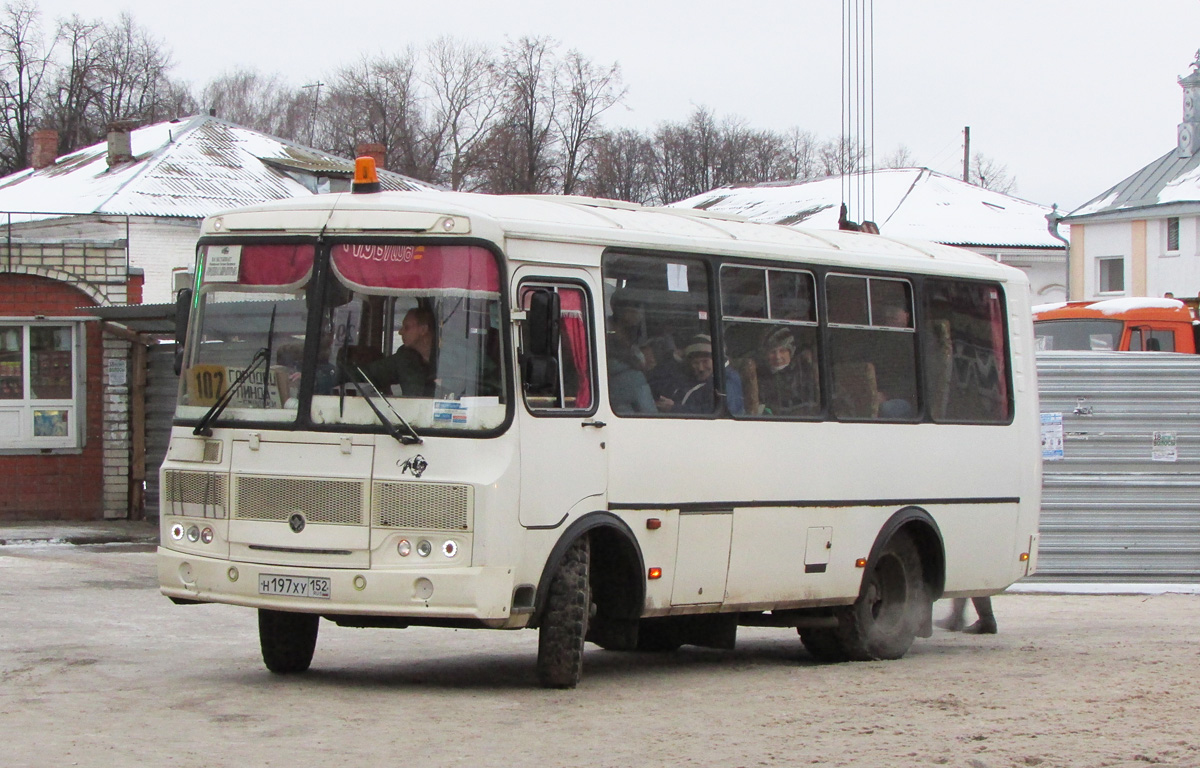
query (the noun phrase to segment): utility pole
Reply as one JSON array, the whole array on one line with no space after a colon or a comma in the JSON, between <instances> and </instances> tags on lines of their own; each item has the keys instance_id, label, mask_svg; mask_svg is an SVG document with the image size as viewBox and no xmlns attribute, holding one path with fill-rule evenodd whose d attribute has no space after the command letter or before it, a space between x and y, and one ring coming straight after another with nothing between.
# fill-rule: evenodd
<instances>
[{"instance_id":1,"label":"utility pole","mask_svg":"<svg viewBox=\"0 0 1200 768\"><path fill-rule=\"evenodd\" d=\"M963 166L963 173L962 177L963 181L969 183L969 162L970 140L970 129L968 125L963 129L964 141Z\"/></svg>"},{"instance_id":2,"label":"utility pole","mask_svg":"<svg viewBox=\"0 0 1200 768\"><path fill-rule=\"evenodd\" d=\"M315 125L319 101L320 88L326 84L318 80L312 84L303 85L302 88L306 89L311 88L315 88L314 103L310 119L310 126L309 147L313 146L315 134Z\"/></svg>"}]
</instances>

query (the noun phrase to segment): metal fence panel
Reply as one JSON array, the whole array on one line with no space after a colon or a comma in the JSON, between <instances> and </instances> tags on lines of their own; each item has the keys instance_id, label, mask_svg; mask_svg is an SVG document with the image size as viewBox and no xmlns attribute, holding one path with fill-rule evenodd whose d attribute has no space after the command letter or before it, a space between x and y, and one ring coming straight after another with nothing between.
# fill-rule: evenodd
<instances>
[{"instance_id":1,"label":"metal fence panel","mask_svg":"<svg viewBox=\"0 0 1200 768\"><path fill-rule=\"evenodd\" d=\"M1200 355L1126 352L1048 352L1037 355L1041 413L1062 413L1063 458L1044 461L1038 572L1031 581L1137 582L1200 582Z\"/></svg>"}]
</instances>

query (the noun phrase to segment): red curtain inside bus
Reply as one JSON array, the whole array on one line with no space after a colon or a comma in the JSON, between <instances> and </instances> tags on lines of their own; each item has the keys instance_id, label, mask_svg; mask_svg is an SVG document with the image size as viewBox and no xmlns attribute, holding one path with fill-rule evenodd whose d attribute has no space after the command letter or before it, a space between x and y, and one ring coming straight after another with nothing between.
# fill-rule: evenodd
<instances>
[{"instance_id":1,"label":"red curtain inside bus","mask_svg":"<svg viewBox=\"0 0 1200 768\"><path fill-rule=\"evenodd\" d=\"M284 286L293 285L303 282L309 275L313 266L315 247L311 244L247 244L242 247L238 283L243 285L266 286Z\"/></svg>"},{"instance_id":2,"label":"red curtain inside bus","mask_svg":"<svg viewBox=\"0 0 1200 768\"><path fill-rule=\"evenodd\" d=\"M343 282L356 289L374 293L384 288L390 294L425 296L433 294L479 298L497 298L499 294L499 276L495 257L484 248L473 246L338 244L332 249L332 262L336 273Z\"/></svg>"},{"instance_id":3,"label":"red curtain inside bus","mask_svg":"<svg viewBox=\"0 0 1200 768\"><path fill-rule=\"evenodd\" d=\"M586 325L584 319L584 302L582 290L559 290L561 302L560 307L563 335L570 349L578 382L576 397L576 407L580 409L590 408L591 400L589 367L590 363Z\"/></svg>"}]
</instances>

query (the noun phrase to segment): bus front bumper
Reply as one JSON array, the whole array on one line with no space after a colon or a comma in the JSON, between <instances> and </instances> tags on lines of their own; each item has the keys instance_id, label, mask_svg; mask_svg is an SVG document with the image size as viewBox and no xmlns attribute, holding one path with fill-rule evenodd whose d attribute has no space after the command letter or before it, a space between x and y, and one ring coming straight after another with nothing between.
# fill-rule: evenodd
<instances>
[{"instance_id":1,"label":"bus front bumper","mask_svg":"<svg viewBox=\"0 0 1200 768\"><path fill-rule=\"evenodd\" d=\"M415 625L425 620L478 620L499 627L524 625L528 616L512 616L513 577L511 568L485 567L366 569L319 569L230 561L174 551L160 546L156 558L160 589L163 595L181 600L222 603L250 607L333 615L378 616L412 618ZM287 578L293 582L305 582L309 579L328 579L328 597L302 597L260 593L260 576Z\"/></svg>"}]
</instances>

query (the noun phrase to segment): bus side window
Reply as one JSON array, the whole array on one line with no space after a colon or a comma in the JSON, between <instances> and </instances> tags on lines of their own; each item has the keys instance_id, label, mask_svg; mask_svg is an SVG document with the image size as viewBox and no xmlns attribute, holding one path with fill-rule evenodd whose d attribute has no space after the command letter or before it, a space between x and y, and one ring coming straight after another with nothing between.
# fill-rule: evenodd
<instances>
[{"instance_id":1,"label":"bus side window","mask_svg":"<svg viewBox=\"0 0 1200 768\"><path fill-rule=\"evenodd\" d=\"M559 326L558 353L553 362L556 371L544 386L532 387L527 384L523 387L526 404L532 413L540 413L569 410L574 411L587 411L593 408L595 391L592 358L593 337L589 321L590 309L585 291L574 285L540 285L526 284L521 287L520 300L522 309L528 310L534 291L550 289L556 292L559 298ZM521 328L521 354L528 346L530 329L527 325Z\"/></svg>"},{"instance_id":2,"label":"bus side window","mask_svg":"<svg viewBox=\"0 0 1200 768\"><path fill-rule=\"evenodd\" d=\"M940 279L927 279L924 288L925 323L922 330L924 375L931 388L929 408L931 418L937 422L1006 423L1011 416L1012 402L1009 384L1010 370L1004 320L1006 313L999 285Z\"/></svg>"},{"instance_id":3,"label":"bus side window","mask_svg":"<svg viewBox=\"0 0 1200 768\"><path fill-rule=\"evenodd\" d=\"M912 287L907 281L891 278L830 274L826 280L826 305L828 309L833 380L833 412L838 418L910 421L919 417L914 327L912 305Z\"/></svg>"}]
</instances>

